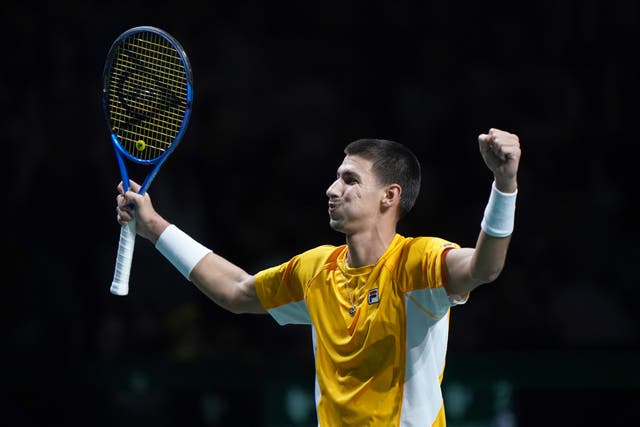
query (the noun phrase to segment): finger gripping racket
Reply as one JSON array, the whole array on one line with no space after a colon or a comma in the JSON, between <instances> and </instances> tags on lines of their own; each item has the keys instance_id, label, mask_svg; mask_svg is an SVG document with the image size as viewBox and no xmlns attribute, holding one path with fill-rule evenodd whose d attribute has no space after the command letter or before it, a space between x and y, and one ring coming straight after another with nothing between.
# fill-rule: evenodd
<instances>
[{"instance_id":1,"label":"finger gripping racket","mask_svg":"<svg viewBox=\"0 0 640 427\"><path fill-rule=\"evenodd\" d=\"M125 31L113 43L108 53L103 72L103 84L102 103L125 191L129 191L129 176L126 161L149 168L139 191L140 195L145 193L164 162L176 147L185 132L191 112L193 99L192 70L185 51L176 39L161 29L149 26L140 26ZM114 275L110 290L112 294L124 296L129 293L129 280L136 235L135 218L121 228Z\"/></svg>"}]
</instances>

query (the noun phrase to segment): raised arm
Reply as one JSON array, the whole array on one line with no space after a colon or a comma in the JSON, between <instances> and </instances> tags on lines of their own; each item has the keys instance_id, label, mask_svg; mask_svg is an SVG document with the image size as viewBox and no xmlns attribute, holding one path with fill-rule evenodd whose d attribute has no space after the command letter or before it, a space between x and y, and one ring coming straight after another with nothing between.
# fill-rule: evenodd
<instances>
[{"instance_id":1,"label":"raised arm","mask_svg":"<svg viewBox=\"0 0 640 427\"><path fill-rule=\"evenodd\" d=\"M491 282L499 276L504 266L513 228L516 196L518 187L517 182L517 174L521 151L518 135L492 128L488 133L479 135L478 140L480 152L488 168L493 172L494 178L489 199L475 248L463 248L450 250L446 256L447 281L445 285L448 292L454 294L463 294L472 290L482 284Z\"/></svg>"},{"instance_id":2,"label":"raised arm","mask_svg":"<svg viewBox=\"0 0 640 427\"><path fill-rule=\"evenodd\" d=\"M121 226L135 218L137 234L149 240L187 279L191 281L206 295L217 304L223 308L235 313L265 313L256 292L254 277L232 263L202 245L163 218L154 208L148 193L141 195L137 193L141 187L132 180L130 190L125 193L121 182L118 186L117 207L117 219ZM134 209L129 208L134 205Z\"/></svg>"}]
</instances>

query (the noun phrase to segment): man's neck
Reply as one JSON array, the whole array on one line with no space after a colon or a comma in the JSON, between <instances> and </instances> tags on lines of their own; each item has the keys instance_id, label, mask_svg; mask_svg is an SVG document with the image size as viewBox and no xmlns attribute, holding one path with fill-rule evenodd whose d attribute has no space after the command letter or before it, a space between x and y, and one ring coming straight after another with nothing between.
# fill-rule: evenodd
<instances>
[{"instance_id":1,"label":"man's neck","mask_svg":"<svg viewBox=\"0 0 640 427\"><path fill-rule=\"evenodd\" d=\"M391 243L396 234L395 229L384 232L378 230L346 236L346 242L348 247L347 264L350 267L358 267L375 264L384 253Z\"/></svg>"}]
</instances>

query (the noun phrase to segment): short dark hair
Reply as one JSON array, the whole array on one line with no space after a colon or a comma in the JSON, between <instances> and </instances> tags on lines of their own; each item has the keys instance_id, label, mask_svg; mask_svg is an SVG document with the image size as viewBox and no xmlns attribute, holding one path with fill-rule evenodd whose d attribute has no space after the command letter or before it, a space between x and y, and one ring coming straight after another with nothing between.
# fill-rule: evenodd
<instances>
[{"instance_id":1,"label":"short dark hair","mask_svg":"<svg viewBox=\"0 0 640 427\"><path fill-rule=\"evenodd\" d=\"M344 154L360 156L372 162L373 171L380 183L384 185L393 184L399 184L402 190L399 208L399 218L404 217L413 207L420 191L421 179L421 167L419 161L413 152L404 145L391 140L368 138L362 138L349 143L344 150Z\"/></svg>"}]
</instances>

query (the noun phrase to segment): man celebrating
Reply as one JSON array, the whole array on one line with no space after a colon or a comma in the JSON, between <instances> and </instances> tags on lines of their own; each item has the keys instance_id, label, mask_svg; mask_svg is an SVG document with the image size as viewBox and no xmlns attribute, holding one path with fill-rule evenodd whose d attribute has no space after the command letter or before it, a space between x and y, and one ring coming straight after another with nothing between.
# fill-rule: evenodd
<instances>
[{"instance_id":1,"label":"man celebrating","mask_svg":"<svg viewBox=\"0 0 640 427\"><path fill-rule=\"evenodd\" d=\"M321 245L304 252L279 265L250 274L191 238L155 211L149 195L138 195L139 184L132 182L130 191L124 193L122 183L118 185L117 220L122 226L135 217L138 234L149 240L189 280L218 305L235 313L268 313L280 324L308 324L312 326L316 371L316 398L318 422L322 426L445 426L445 415L441 387L449 329L448 314L451 306L466 302L470 292L481 284L494 281L503 269L514 223L518 168L521 152L518 136L506 131L492 129L478 136L479 149L485 163L493 175L493 183L475 247L467 248L438 237L404 237L396 232L397 222L411 210L420 191L421 169L418 159L407 147L389 140L361 139L346 145L344 160L337 170L336 178L326 191L330 227L346 236L346 244L339 246Z\"/></svg>"}]
</instances>

